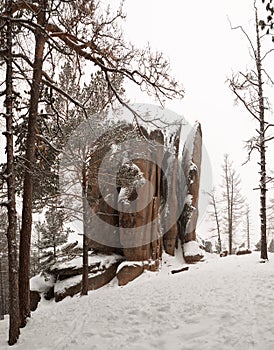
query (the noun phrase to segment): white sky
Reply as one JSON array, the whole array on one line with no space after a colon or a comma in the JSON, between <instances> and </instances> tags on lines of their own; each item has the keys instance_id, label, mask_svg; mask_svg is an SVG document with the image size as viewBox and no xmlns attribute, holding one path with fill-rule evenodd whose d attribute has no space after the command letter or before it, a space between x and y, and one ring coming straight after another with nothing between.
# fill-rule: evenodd
<instances>
[{"instance_id":1,"label":"white sky","mask_svg":"<svg viewBox=\"0 0 274 350\"><path fill-rule=\"evenodd\" d=\"M127 15L125 26L125 36L129 39L138 47L144 47L148 41L155 50L163 51L171 63L174 76L183 83L186 93L185 97L182 101L168 102L165 106L178 113L184 115L189 122L199 121L202 126L204 143L208 151L214 171L213 182L217 187L220 182L220 168L224 153L229 153L242 179L243 194L248 198L253 216L254 235L259 233L259 193L252 190L258 186L259 177L258 173L257 156L251 162L243 167L241 165L246 159L247 154L243 147L244 141L254 135L256 124L242 107L234 105L233 96L225 82L227 78L231 76L232 71L244 70L252 61L249 54L248 43L240 30L231 31L228 16L233 26L242 25L253 38L255 34L253 23L253 0L209 0L205 1L173 0L168 2L163 0L125 0L124 9ZM136 90L131 93L132 102L151 102L150 99ZM203 235L204 226L202 224L198 232ZM267 38L270 46L272 38ZM269 154L269 165L271 162L271 154Z\"/></svg>"}]
</instances>

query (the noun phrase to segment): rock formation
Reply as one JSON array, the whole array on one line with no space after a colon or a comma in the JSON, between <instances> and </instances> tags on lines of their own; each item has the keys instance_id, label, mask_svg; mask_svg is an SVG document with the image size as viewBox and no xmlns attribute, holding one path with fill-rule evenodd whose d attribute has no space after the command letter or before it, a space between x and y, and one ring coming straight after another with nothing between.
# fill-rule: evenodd
<instances>
[{"instance_id":1,"label":"rock formation","mask_svg":"<svg viewBox=\"0 0 274 350\"><path fill-rule=\"evenodd\" d=\"M184 124L150 130L143 126L135 127L126 123L121 123L107 132L91 147L88 174L87 200L91 211L91 219L87 227L90 251L89 262L89 290L100 288L116 276L120 286L125 285L142 274L145 270L156 271L160 268L163 251L173 256L176 249L182 249L185 262L193 263L198 261L204 256L196 240L196 226L198 215L198 206L202 151L202 137L201 128L198 123L192 128ZM53 293L57 302L68 296L72 296L81 291L82 258L78 247L74 245L66 247L66 253L70 258L64 261L62 257L47 271L55 281ZM135 156L127 156L127 149L133 149ZM37 301L36 294L32 292L35 305Z\"/></svg>"},{"instance_id":2,"label":"rock formation","mask_svg":"<svg viewBox=\"0 0 274 350\"><path fill-rule=\"evenodd\" d=\"M90 241L90 248L97 252L110 254L118 252L126 259L117 275L119 284L123 285L140 275L144 269L158 270L163 250L173 256L180 243L183 250L187 242L196 240L196 226L198 215L198 205L202 150L202 135L200 126L198 122L192 129L183 125L171 128L167 127L163 130L155 129L149 132L142 125L137 132L131 125L124 124L104 137L109 141L103 147L95 146L96 151L91 158L90 182L89 203L95 213L100 213L100 219L109 224L109 226L103 225L99 222L91 224L89 233ZM115 209L107 204L99 189L98 180L98 170L105 157L112 148L116 151L123 152L119 148L121 133L121 129L123 133L123 145L128 134L137 140L138 136L142 141L137 148L139 156L121 164L121 169L117 176L116 186L111 190L115 205ZM184 252L185 259L188 263L199 261L202 257L201 251L197 248L194 252L192 245L191 251ZM143 184L148 182L152 185L144 191L141 190ZM150 159L146 159L147 151L150 147ZM137 235L135 228L140 228ZM103 244L99 242L109 242L109 244ZM111 235L112 240L108 241Z\"/></svg>"}]
</instances>

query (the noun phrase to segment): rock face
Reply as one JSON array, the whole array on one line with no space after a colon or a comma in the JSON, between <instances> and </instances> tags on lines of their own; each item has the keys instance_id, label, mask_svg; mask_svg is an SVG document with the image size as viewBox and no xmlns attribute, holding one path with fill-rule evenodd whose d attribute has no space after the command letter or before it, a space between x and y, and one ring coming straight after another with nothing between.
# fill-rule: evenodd
<instances>
[{"instance_id":1,"label":"rock face","mask_svg":"<svg viewBox=\"0 0 274 350\"><path fill-rule=\"evenodd\" d=\"M54 295L55 301L60 301L67 296L73 296L81 291L82 271L83 271L82 264L82 257L80 256L69 260L64 260L58 261L51 267L49 273L55 278L54 289ZM99 288L110 282L116 275L116 271L120 263L124 261L124 257L115 254L109 255L105 254L95 254L94 252L89 254L88 261L89 259L89 283L88 290L94 290Z\"/></svg>"},{"instance_id":2,"label":"rock face","mask_svg":"<svg viewBox=\"0 0 274 350\"><path fill-rule=\"evenodd\" d=\"M149 132L142 125L139 130L140 134L136 136L136 130L130 124L125 124L105 135L102 139L107 139L107 144L97 144L91 159L88 200L90 205L93 209L108 226L93 223L89 230L90 248L98 252L106 252L110 254L119 252L129 262L139 262L143 264L125 266L117 275L120 285L124 285L138 276L142 273L147 262L154 266L155 271L159 266L163 250L169 254L174 255L176 248L180 245L183 250L185 243L196 240L196 226L198 215L198 206L202 151L202 136L200 124L197 123L191 130L186 130L184 124L170 130L167 126L166 130L155 129ZM143 138L147 140L147 146L143 141L138 148L139 154L147 155L147 149L151 147L149 160L142 156L123 162L117 175L117 180L107 194L113 197L114 208L107 203L99 188L99 170L106 154L113 149L121 151L119 146L122 129L123 135L123 142L128 137ZM191 255L184 255L185 260L193 262L198 261L204 256L200 250L199 254ZM148 182L153 184L145 190L141 188ZM135 228L143 228L138 230L138 235Z\"/></svg>"},{"instance_id":3,"label":"rock face","mask_svg":"<svg viewBox=\"0 0 274 350\"><path fill-rule=\"evenodd\" d=\"M81 283L82 275L77 275L67 279L56 283L54 291L54 296L56 303L62 300L68 296L73 296L81 291ZM88 290L95 290L105 285L111 281L116 275L117 268L121 262L118 261L105 268L105 269L98 272L94 272L89 274L89 283Z\"/></svg>"},{"instance_id":4,"label":"rock face","mask_svg":"<svg viewBox=\"0 0 274 350\"><path fill-rule=\"evenodd\" d=\"M42 295L47 301L54 298L57 303L68 296L73 296L81 291L82 271L83 273L82 262L82 256L75 256L70 258L70 261L62 255L57 257L57 261L50 267L48 271L34 277L30 281L30 285L31 289L30 293L31 311L34 311L37 307ZM89 272L88 279L89 281L88 290L95 290L110 282L116 275L117 268L125 259L124 257L116 254L106 255L108 254L95 254L94 252L90 252L88 257L89 263Z\"/></svg>"}]
</instances>

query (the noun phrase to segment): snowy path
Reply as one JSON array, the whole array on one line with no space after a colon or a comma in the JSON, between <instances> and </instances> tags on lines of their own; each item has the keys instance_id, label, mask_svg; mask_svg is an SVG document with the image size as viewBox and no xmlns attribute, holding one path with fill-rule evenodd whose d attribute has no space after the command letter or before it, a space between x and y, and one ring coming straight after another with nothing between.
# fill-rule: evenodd
<instances>
[{"instance_id":1,"label":"snowy path","mask_svg":"<svg viewBox=\"0 0 274 350\"><path fill-rule=\"evenodd\" d=\"M205 262L191 266L189 271L172 275L167 272L174 267L165 266L160 273L147 273L127 286L120 288L114 283L98 291L92 292L85 298L67 298L61 303L43 302L33 315L26 328L22 330L19 342L13 349L28 350L90 350L119 350L148 350L152 349L167 350L198 350L225 349L244 350L248 349L267 350L274 350L274 255L270 255L270 263L260 264L258 254L254 253L248 256L235 256L224 258L210 258ZM5 344L6 322L0 321L0 350L12 349Z\"/></svg>"}]
</instances>

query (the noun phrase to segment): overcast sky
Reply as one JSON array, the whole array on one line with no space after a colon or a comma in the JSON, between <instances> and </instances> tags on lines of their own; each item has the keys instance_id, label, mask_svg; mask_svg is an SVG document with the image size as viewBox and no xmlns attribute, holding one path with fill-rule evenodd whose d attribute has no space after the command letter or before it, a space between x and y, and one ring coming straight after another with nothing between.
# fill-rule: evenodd
<instances>
[{"instance_id":1,"label":"overcast sky","mask_svg":"<svg viewBox=\"0 0 274 350\"><path fill-rule=\"evenodd\" d=\"M168 102L165 106L182 115L190 122L199 121L202 126L204 143L208 151L214 172L213 181L217 187L220 182L220 168L224 153L229 153L242 179L243 193L251 204L253 219L254 234L259 232L259 193L252 189L258 186L258 158L254 157L248 165L240 166L246 159L247 155L244 149L244 141L254 135L254 131L257 126L255 121L251 119L242 107L235 106L233 96L225 82L232 72L243 71L252 64L248 44L241 30L231 30L229 20L235 26L242 25L250 35L254 37L254 21L253 0L198 0L194 1L184 0L173 0L168 2L164 0L140 0L136 1L126 0L124 9L127 15L125 26L125 34L137 47L143 47L149 42L153 48L164 52L171 62L173 73L183 84L186 92L185 97L182 101ZM134 91L131 97L133 102L152 102L149 98ZM203 224L198 233L203 234ZM272 160L269 153L269 166ZM264 63L269 63L273 56ZM268 47L271 41L270 37Z\"/></svg>"}]
</instances>

